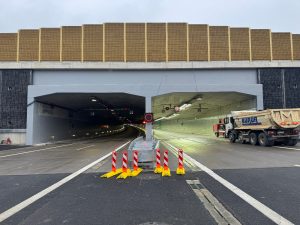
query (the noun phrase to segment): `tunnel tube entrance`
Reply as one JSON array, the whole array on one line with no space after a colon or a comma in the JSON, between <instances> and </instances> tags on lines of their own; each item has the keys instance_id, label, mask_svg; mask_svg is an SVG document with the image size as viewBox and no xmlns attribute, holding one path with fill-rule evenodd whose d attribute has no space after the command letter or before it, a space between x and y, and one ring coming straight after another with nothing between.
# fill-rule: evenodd
<instances>
[{"instance_id":1,"label":"tunnel tube entrance","mask_svg":"<svg viewBox=\"0 0 300 225\"><path fill-rule=\"evenodd\" d=\"M236 92L206 92L190 93L187 92L183 93L172 93L156 96L153 99L153 110L155 122L154 125L154 129L173 132L197 134L208 136L213 136L212 125L218 123L218 118L222 118L226 115L231 113L231 111L249 110L253 110L257 109L257 96Z\"/></svg>"},{"instance_id":2,"label":"tunnel tube entrance","mask_svg":"<svg viewBox=\"0 0 300 225\"><path fill-rule=\"evenodd\" d=\"M33 144L50 142L81 137L98 135L100 136L108 132L115 132L123 129L123 125L129 123L142 123L145 110L145 97L124 93L55 93L51 94L35 97L33 102L28 104L34 104L32 138Z\"/></svg>"}]
</instances>

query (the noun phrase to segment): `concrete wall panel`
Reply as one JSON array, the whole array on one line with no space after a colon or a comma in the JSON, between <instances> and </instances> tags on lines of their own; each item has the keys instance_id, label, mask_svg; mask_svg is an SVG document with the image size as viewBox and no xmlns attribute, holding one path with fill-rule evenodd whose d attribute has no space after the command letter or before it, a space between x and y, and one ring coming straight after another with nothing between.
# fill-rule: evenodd
<instances>
[{"instance_id":1,"label":"concrete wall panel","mask_svg":"<svg viewBox=\"0 0 300 225\"><path fill-rule=\"evenodd\" d=\"M271 60L271 35L270 30L266 29L251 29L251 44L252 56L252 60Z\"/></svg>"},{"instance_id":2,"label":"concrete wall panel","mask_svg":"<svg viewBox=\"0 0 300 225\"><path fill-rule=\"evenodd\" d=\"M160 62L166 61L166 33L166 24L162 23L148 23L147 26L147 61L153 62L157 61L158 62L162 61Z\"/></svg>"},{"instance_id":3,"label":"concrete wall panel","mask_svg":"<svg viewBox=\"0 0 300 225\"><path fill-rule=\"evenodd\" d=\"M39 59L39 30L20 30L19 33L19 61L38 61Z\"/></svg>"},{"instance_id":4,"label":"concrete wall panel","mask_svg":"<svg viewBox=\"0 0 300 225\"><path fill-rule=\"evenodd\" d=\"M81 61L81 55L82 45L81 47L82 41L82 28L78 26L66 26L61 28L62 30L62 47L61 45L62 50L61 57L62 57L62 61Z\"/></svg>"},{"instance_id":5,"label":"concrete wall panel","mask_svg":"<svg viewBox=\"0 0 300 225\"><path fill-rule=\"evenodd\" d=\"M171 61L187 61L187 24L183 23L170 23L166 26L168 26L168 60Z\"/></svg>"},{"instance_id":6,"label":"concrete wall panel","mask_svg":"<svg viewBox=\"0 0 300 225\"><path fill-rule=\"evenodd\" d=\"M124 61L124 24L122 23L108 23L104 25L105 29L105 50L104 48L105 56L105 61L109 62L112 61Z\"/></svg>"},{"instance_id":7,"label":"concrete wall panel","mask_svg":"<svg viewBox=\"0 0 300 225\"><path fill-rule=\"evenodd\" d=\"M146 55L145 40L145 24L143 23L127 23L126 26L126 61L131 62L145 62Z\"/></svg>"},{"instance_id":8,"label":"concrete wall panel","mask_svg":"<svg viewBox=\"0 0 300 225\"><path fill-rule=\"evenodd\" d=\"M189 25L189 61L208 61L208 57L209 57L208 53L209 49L208 42L208 25Z\"/></svg>"},{"instance_id":9,"label":"concrete wall panel","mask_svg":"<svg viewBox=\"0 0 300 225\"><path fill-rule=\"evenodd\" d=\"M40 60L43 61L60 61L60 29L58 28L42 28L40 31L40 42L41 40L40 47Z\"/></svg>"},{"instance_id":10,"label":"concrete wall panel","mask_svg":"<svg viewBox=\"0 0 300 225\"><path fill-rule=\"evenodd\" d=\"M229 59L229 27L225 26L210 26L209 29L210 52L210 60L213 61L228 61Z\"/></svg>"},{"instance_id":11,"label":"concrete wall panel","mask_svg":"<svg viewBox=\"0 0 300 225\"><path fill-rule=\"evenodd\" d=\"M103 25L83 25L83 61L103 61Z\"/></svg>"},{"instance_id":12,"label":"concrete wall panel","mask_svg":"<svg viewBox=\"0 0 300 225\"><path fill-rule=\"evenodd\" d=\"M292 35L293 41L293 59L296 60L300 60L300 34L294 34Z\"/></svg>"},{"instance_id":13,"label":"concrete wall panel","mask_svg":"<svg viewBox=\"0 0 300 225\"><path fill-rule=\"evenodd\" d=\"M272 33L272 48L273 60L292 60L292 51L291 34L289 33Z\"/></svg>"},{"instance_id":14,"label":"concrete wall panel","mask_svg":"<svg viewBox=\"0 0 300 225\"><path fill-rule=\"evenodd\" d=\"M17 34L13 33L3 33L5 34L0 34L0 61L16 61L17 59Z\"/></svg>"},{"instance_id":15,"label":"concrete wall panel","mask_svg":"<svg viewBox=\"0 0 300 225\"><path fill-rule=\"evenodd\" d=\"M244 60L251 60L250 55L250 32L249 28L230 28L230 33L231 53L231 60L235 60L239 61Z\"/></svg>"}]
</instances>

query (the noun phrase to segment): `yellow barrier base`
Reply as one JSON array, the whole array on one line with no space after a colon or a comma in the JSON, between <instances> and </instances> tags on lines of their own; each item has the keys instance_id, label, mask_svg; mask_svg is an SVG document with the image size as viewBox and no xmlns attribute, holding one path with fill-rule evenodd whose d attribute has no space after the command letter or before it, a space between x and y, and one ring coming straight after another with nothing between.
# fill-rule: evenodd
<instances>
[{"instance_id":1,"label":"yellow barrier base","mask_svg":"<svg viewBox=\"0 0 300 225\"><path fill-rule=\"evenodd\" d=\"M131 176L131 170L129 169L128 168L126 172L122 172L117 178L118 179L126 179L126 178Z\"/></svg>"},{"instance_id":2,"label":"yellow barrier base","mask_svg":"<svg viewBox=\"0 0 300 225\"><path fill-rule=\"evenodd\" d=\"M180 168L178 167L176 171L176 174L179 175L185 175L185 169L184 168Z\"/></svg>"},{"instance_id":3,"label":"yellow barrier base","mask_svg":"<svg viewBox=\"0 0 300 225\"><path fill-rule=\"evenodd\" d=\"M165 176L171 176L171 173L169 168L165 169L165 167L162 172L162 176L164 177Z\"/></svg>"},{"instance_id":4,"label":"yellow barrier base","mask_svg":"<svg viewBox=\"0 0 300 225\"><path fill-rule=\"evenodd\" d=\"M133 177L137 176L141 173L143 169L139 168L138 169L131 172L131 176Z\"/></svg>"},{"instance_id":5,"label":"yellow barrier base","mask_svg":"<svg viewBox=\"0 0 300 225\"><path fill-rule=\"evenodd\" d=\"M163 169L162 167L156 167L154 171L154 173L158 174L162 173Z\"/></svg>"},{"instance_id":6,"label":"yellow barrier base","mask_svg":"<svg viewBox=\"0 0 300 225\"><path fill-rule=\"evenodd\" d=\"M122 173L122 168L119 169L115 170L117 171L111 171L101 176L101 178L109 178L119 174Z\"/></svg>"}]
</instances>

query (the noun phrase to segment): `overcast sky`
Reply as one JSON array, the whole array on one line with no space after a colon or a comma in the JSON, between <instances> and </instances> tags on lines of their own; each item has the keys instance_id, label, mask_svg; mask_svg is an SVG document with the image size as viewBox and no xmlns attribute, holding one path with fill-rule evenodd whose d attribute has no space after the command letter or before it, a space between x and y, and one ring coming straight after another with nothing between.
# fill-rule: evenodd
<instances>
[{"instance_id":1,"label":"overcast sky","mask_svg":"<svg viewBox=\"0 0 300 225\"><path fill-rule=\"evenodd\" d=\"M271 28L272 31L300 33L300 0L199 0L0 0L0 32L15 32L19 29L25 28L58 27L64 25L72 25L91 24L109 22L183 22L216 25L228 25L232 27Z\"/></svg>"}]
</instances>

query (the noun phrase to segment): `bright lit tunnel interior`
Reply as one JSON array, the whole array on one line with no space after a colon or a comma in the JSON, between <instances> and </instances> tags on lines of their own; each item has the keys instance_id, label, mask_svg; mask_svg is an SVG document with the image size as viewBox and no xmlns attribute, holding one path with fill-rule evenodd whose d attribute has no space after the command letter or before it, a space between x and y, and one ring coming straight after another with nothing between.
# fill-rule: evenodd
<instances>
[{"instance_id":1,"label":"bright lit tunnel interior","mask_svg":"<svg viewBox=\"0 0 300 225\"><path fill-rule=\"evenodd\" d=\"M231 113L231 111L250 110L256 109L257 105L256 100L256 96L254 96L247 94L235 92L215 92L213 93L171 93L154 97L153 100L153 111L155 120L154 127L155 130L159 130L178 133L196 134L208 136L214 135L212 128L214 124L218 123L219 118L223 118L227 115Z\"/></svg>"},{"instance_id":2,"label":"bright lit tunnel interior","mask_svg":"<svg viewBox=\"0 0 300 225\"><path fill-rule=\"evenodd\" d=\"M143 122L143 118L145 111L145 99L144 97L123 93L53 93L53 94L37 97L35 99L35 103L36 105L34 115L33 143L42 143L80 137L100 135L108 133L113 133L122 129L124 124L132 123L135 124L140 124Z\"/></svg>"}]
</instances>

